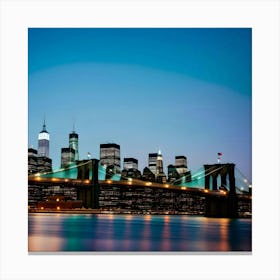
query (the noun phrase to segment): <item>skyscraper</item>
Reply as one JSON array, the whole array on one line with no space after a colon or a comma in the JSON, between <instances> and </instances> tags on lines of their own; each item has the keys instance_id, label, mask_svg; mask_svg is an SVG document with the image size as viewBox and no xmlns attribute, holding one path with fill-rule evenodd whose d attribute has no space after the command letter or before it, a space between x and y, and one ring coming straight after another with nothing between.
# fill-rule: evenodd
<instances>
[{"instance_id":1,"label":"skyscraper","mask_svg":"<svg viewBox=\"0 0 280 280\"><path fill-rule=\"evenodd\" d=\"M52 161L49 157L49 142L50 138L49 134L46 129L45 119L44 117L43 127L42 131L39 133L38 138L38 151L37 164L38 172L48 172L52 170Z\"/></svg>"},{"instance_id":2,"label":"skyscraper","mask_svg":"<svg viewBox=\"0 0 280 280\"><path fill-rule=\"evenodd\" d=\"M163 171L163 160L162 155L160 149L157 155L156 164L156 180L161 183L165 183L166 181L166 176L164 172Z\"/></svg>"},{"instance_id":3,"label":"skyscraper","mask_svg":"<svg viewBox=\"0 0 280 280\"><path fill-rule=\"evenodd\" d=\"M153 174L156 174L156 170L157 158L158 154L156 153L149 153L148 164L148 166L150 170Z\"/></svg>"},{"instance_id":4,"label":"skyscraper","mask_svg":"<svg viewBox=\"0 0 280 280\"><path fill-rule=\"evenodd\" d=\"M163 161L161 152L160 149L157 155L156 164L156 177L160 176L158 175L162 173L163 173Z\"/></svg>"},{"instance_id":5,"label":"skyscraper","mask_svg":"<svg viewBox=\"0 0 280 280\"><path fill-rule=\"evenodd\" d=\"M178 173L180 174L184 174L189 171L187 167L187 158L184 156L175 156L175 166L177 170Z\"/></svg>"},{"instance_id":6,"label":"skyscraper","mask_svg":"<svg viewBox=\"0 0 280 280\"><path fill-rule=\"evenodd\" d=\"M38 137L38 156L41 157L49 157L49 142L50 138L49 134L46 129L45 119L44 118L43 129L39 134Z\"/></svg>"},{"instance_id":7,"label":"skyscraper","mask_svg":"<svg viewBox=\"0 0 280 280\"><path fill-rule=\"evenodd\" d=\"M119 173L120 175L120 146L117 144L113 143L109 143L107 144L100 144L100 164L107 167L110 167L113 173Z\"/></svg>"},{"instance_id":8,"label":"skyscraper","mask_svg":"<svg viewBox=\"0 0 280 280\"><path fill-rule=\"evenodd\" d=\"M69 134L69 147L73 149L75 153L74 160L79 160L78 145L78 135L74 130L73 128L73 132Z\"/></svg>"}]
</instances>

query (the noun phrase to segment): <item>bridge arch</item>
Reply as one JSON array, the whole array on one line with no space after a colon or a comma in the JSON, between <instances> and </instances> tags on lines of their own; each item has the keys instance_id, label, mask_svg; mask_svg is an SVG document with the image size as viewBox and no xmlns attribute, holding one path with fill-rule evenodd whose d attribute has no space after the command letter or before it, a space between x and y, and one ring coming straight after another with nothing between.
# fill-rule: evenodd
<instances>
[{"instance_id":1,"label":"bridge arch","mask_svg":"<svg viewBox=\"0 0 280 280\"><path fill-rule=\"evenodd\" d=\"M222 187L227 187L227 181L229 181L229 193L235 195L236 193L235 178L235 164L231 163L227 163L225 164L220 164L204 165L205 175L205 189L210 189L211 184L212 186L212 190L218 190L218 176L220 179L220 183ZM212 181L212 184L209 183Z\"/></svg>"}]
</instances>

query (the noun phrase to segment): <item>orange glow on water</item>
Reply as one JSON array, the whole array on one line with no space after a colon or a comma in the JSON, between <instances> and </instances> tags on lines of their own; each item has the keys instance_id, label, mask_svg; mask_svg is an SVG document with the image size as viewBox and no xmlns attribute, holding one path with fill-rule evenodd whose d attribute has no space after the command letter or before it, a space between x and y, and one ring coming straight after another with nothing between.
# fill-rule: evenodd
<instances>
[{"instance_id":1,"label":"orange glow on water","mask_svg":"<svg viewBox=\"0 0 280 280\"><path fill-rule=\"evenodd\" d=\"M145 221L150 221L151 219L151 215L145 215L144 218Z\"/></svg>"},{"instance_id":2,"label":"orange glow on water","mask_svg":"<svg viewBox=\"0 0 280 280\"><path fill-rule=\"evenodd\" d=\"M132 219L132 215L126 215L125 218L128 222L129 221Z\"/></svg>"}]
</instances>

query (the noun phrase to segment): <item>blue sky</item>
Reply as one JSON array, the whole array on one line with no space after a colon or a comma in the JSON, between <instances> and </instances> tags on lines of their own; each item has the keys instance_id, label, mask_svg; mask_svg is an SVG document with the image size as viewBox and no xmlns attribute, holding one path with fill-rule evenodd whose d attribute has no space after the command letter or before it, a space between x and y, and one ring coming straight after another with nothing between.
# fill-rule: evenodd
<instances>
[{"instance_id":1,"label":"blue sky","mask_svg":"<svg viewBox=\"0 0 280 280\"><path fill-rule=\"evenodd\" d=\"M217 152L223 152L222 162L233 162L251 180L252 91L251 86L252 71L251 28L209 28L201 29L197 28L127 29L63 29L31 28L28 33L28 75L29 81L28 100L29 125L28 129L29 145L37 149L38 143L37 138L42 126L44 115L46 113L46 123L50 136L50 156L53 160L54 168L60 166L60 148L68 146L68 137L75 121L76 131L79 135L79 152L82 160L89 151L93 157L99 158L99 147L101 143L115 142L121 145L121 157L136 157L139 161L140 171L147 165L148 153L156 152L161 149L165 166L174 163L176 155L185 155L188 159L188 167L193 171L199 169L204 163L216 163Z\"/></svg>"}]
</instances>

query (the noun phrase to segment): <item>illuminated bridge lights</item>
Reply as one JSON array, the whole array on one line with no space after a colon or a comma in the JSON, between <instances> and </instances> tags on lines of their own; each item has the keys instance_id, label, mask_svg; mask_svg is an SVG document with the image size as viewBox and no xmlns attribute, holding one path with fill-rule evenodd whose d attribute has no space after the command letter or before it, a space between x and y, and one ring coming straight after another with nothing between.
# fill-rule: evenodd
<instances>
[{"instance_id":1,"label":"illuminated bridge lights","mask_svg":"<svg viewBox=\"0 0 280 280\"><path fill-rule=\"evenodd\" d=\"M164 188L169 188L169 185L167 184L163 185L166 187Z\"/></svg>"},{"instance_id":2,"label":"illuminated bridge lights","mask_svg":"<svg viewBox=\"0 0 280 280\"><path fill-rule=\"evenodd\" d=\"M186 190L188 188L184 187L181 187L182 190Z\"/></svg>"},{"instance_id":3,"label":"illuminated bridge lights","mask_svg":"<svg viewBox=\"0 0 280 280\"><path fill-rule=\"evenodd\" d=\"M207 193L210 191L208 189L204 189L204 192Z\"/></svg>"},{"instance_id":4,"label":"illuminated bridge lights","mask_svg":"<svg viewBox=\"0 0 280 280\"><path fill-rule=\"evenodd\" d=\"M151 182L148 182L144 185L149 186L153 185L152 184Z\"/></svg>"}]
</instances>

